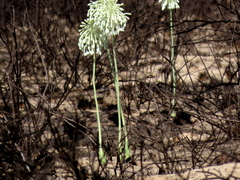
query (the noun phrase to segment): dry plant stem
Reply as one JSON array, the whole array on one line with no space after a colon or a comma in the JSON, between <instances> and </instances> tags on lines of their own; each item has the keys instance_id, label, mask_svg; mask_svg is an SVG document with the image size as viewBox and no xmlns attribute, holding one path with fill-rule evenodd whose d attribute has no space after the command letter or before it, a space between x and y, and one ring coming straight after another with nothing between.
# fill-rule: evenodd
<instances>
[{"instance_id":1,"label":"dry plant stem","mask_svg":"<svg viewBox=\"0 0 240 180\"><path fill-rule=\"evenodd\" d=\"M175 107L176 101L175 103L176 89L176 78L175 67L174 50L174 45L173 28L173 22L172 9L169 9L170 13L170 27L171 43L171 55L172 71L172 78L173 92L173 96L171 102L172 108L171 117L176 117Z\"/></svg>"},{"instance_id":2,"label":"dry plant stem","mask_svg":"<svg viewBox=\"0 0 240 180\"><path fill-rule=\"evenodd\" d=\"M45 95L49 85L49 77L48 72L44 58L44 57L43 55L40 47L36 37L32 29L32 27L29 23L29 28L32 35L36 44L39 54L41 58L42 63L44 70L44 71L46 75L45 74L45 79L47 83L45 88L43 92L43 95L42 95L45 101Z\"/></svg>"},{"instance_id":3,"label":"dry plant stem","mask_svg":"<svg viewBox=\"0 0 240 180\"><path fill-rule=\"evenodd\" d=\"M101 127L100 116L98 104L96 88L96 82L95 84L96 76L96 56L94 53L93 58L93 68L92 81L94 93L94 97L95 101L96 111L98 127L98 131L99 147L99 158L101 163L104 164L106 163L106 157L103 151L102 146L102 138Z\"/></svg>"},{"instance_id":4,"label":"dry plant stem","mask_svg":"<svg viewBox=\"0 0 240 180\"><path fill-rule=\"evenodd\" d=\"M238 104L238 120L240 117L240 69L238 69L238 81L237 94L237 99L238 101L237 100ZM240 67L240 62L238 62L238 68L240 68L239 65Z\"/></svg>"},{"instance_id":5,"label":"dry plant stem","mask_svg":"<svg viewBox=\"0 0 240 180\"><path fill-rule=\"evenodd\" d=\"M19 146L15 141L14 144L14 145L19 153L20 153L22 159L25 164L25 168L26 168L28 172L31 172L31 170L29 166L26 162L27 162L25 156L23 152ZM8 121L6 116L3 114L3 116L6 123ZM10 134L11 133L9 129L7 129L8 133Z\"/></svg>"}]
</instances>

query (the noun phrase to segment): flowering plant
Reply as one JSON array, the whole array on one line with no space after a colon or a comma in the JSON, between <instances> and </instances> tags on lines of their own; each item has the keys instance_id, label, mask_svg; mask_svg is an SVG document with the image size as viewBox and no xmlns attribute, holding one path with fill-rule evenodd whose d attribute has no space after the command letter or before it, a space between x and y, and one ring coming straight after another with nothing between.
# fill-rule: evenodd
<instances>
[{"instance_id":1,"label":"flowering plant","mask_svg":"<svg viewBox=\"0 0 240 180\"><path fill-rule=\"evenodd\" d=\"M176 87L176 79L175 64L174 49L174 45L173 28L173 16L172 9L176 9L180 7L178 4L179 2L179 0L159 0L159 4L160 2L162 6L162 10L163 10L167 7L169 9L170 15L170 25L171 43L171 58L172 74L172 78L173 92L173 96L171 101L172 109L171 117L175 118L176 116L175 108L176 102L175 104Z\"/></svg>"},{"instance_id":2,"label":"flowering plant","mask_svg":"<svg viewBox=\"0 0 240 180\"><path fill-rule=\"evenodd\" d=\"M102 164L106 164L106 157L103 150L102 146L102 142L101 125L99 111L98 106L96 86L95 80L96 64L96 54L101 54L103 49L107 49L108 55L110 62L112 73L114 80L117 97L117 102L119 126L119 155L121 160L122 154L122 148L121 137L122 139L121 130L122 132L121 121L123 126L125 144L124 145L125 154L125 159L130 158L130 152L128 142L126 127L121 104L119 88L118 79L118 72L115 49L112 46L112 54L110 51L108 45L108 41L112 40L113 43L113 36L118 34L123 31L129 18L126 16L131 14L129 13L123 13L123 8L121 8L122 4L117 4L117 0L97 0L89 3L89 8L87 16L88 18L80 25L81 29L79 31L80 35L78 45L80 50L82 50L85 56L89 55L93 55L93 74L92 81L97 115L99 144L99 148L98 155L99 153L99 158Z\"/></svg>"}]
</instances>

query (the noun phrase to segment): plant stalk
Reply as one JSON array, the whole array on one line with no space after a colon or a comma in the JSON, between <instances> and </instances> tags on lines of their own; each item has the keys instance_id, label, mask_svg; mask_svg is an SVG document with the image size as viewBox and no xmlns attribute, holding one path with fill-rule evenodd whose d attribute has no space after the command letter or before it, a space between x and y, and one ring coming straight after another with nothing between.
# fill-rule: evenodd
<instances>
[{"instance_id":1,"label":"plant stalk","mask_svg":"<svg viewBox=\"0 0 240 180\"><path fill-rule=\"evenodd\" d=\"M113 54L115 73L115 83L117 98L118 108L118 112L120 115L121 120L119 121L120 123L122 119L123 130L124 132L124 151L125 159L131 158L130 157L130 152L128 139L127 134L127 130L125 121L122 108L120 96L119 84L118 71L118 67L116 57L116 53L114 47L113 50ZM118 126L121 126L121 122L120 125Z\"/></svg>"},{"instance_id":2,"label":"plant stalk","mask_svg":"<svg viewBox=\"0 0 240 180\"><path fill-rule=\"evenodd\" d=\"M112 48L113 57L113 59L109 49L110 48L107 48L108 54L109 59L112 72L112 74L114 81L116 94L117 100L118 118L118 130L119 132L118 137L119 145L118 143L119 155L121 161L122 159L122 130L123 128L124 135L124 153L125 159L128 159L130 156L129 144L127 134L126 124L125 121L122 108L121 101L119 86L118 69L118 67L116 57L116 53L114 48ZM111 43L114 44L114 42ZM112 40L113 42L113 39ZM122 126L123 124L123 127Z\"/></svg>"},{"instance_id":3,"label":"plant stalk","mask_svg":"<svg viewBox=\"0 0 240 180\"><path fill-rule=\"evenodd\" d=\"M101 163L104 164L106 163L106 157L104 152L102 148L102 138L101 127L100 116L98 102L97 98L96 85L95 80L96 82L96 56L94 53L93 58L93 69L92 80L94 95L96 110L97 121L98 127L98 135L99 145L99 149L98 154L99 152L99 158Z\"/></svg>"},{"instance_id":4,"label":"plant stalk","mask_svg":"<svg viewBox=\"0 0 240 180\"><path fill-rule=\"evenodd\" d=\"M171 102L172 108L171 117L176 117L175 104L176 104L175 100L176 96L176 79L175 64L175 60L174 53L175 55L174 48L174 43L173 26L173 16L172 9L169 9L170 13L170 27L171 49L171 58L172 74L172 82L173 90L173 94Z\"/></svg>"}]
</instances>

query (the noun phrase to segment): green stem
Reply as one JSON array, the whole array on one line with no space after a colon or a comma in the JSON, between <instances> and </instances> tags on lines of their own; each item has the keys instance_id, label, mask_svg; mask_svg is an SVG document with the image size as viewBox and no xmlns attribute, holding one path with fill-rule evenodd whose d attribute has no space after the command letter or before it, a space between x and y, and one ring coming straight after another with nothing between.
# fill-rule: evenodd
<instances>
[{"instance_id":1,"label":"green stem","mask_svg":"<svg viewBox=\"0 0 240 180\"><path fill-rule=\"evenodd\" d=\"M124 134L124 141L125 139L124 145L125 155L125 159L128 159L130 156L130 152L128 139L127 134L127 130L125 121L122 108L120 96L119 84L118 71L118 67L116 57L116 53L114 47L113 50L113 54L115 73L115 80L116 84L115 82L117 96L118 108L119 106L118 111L120 115L120 117L122 120L122 122ZM119 126L121 126L121 123L120 124ZM120 121L118 122L121 122L121 120Z\"/></svg>"},{"instance_id":2,"label":"green stem","mask_svg":"<svg viewBox=\"0 0 240 180\"><path fill-rule=\"evenodd\" d=\"M122 147L121 142L122 135L121 132L122 134L121 121L120 106L119 102L118 95L116 95L117 97L117 101L118 117L118 142L119 142L118 147L120 155L121 155L122 151ZM118 94L117 85L116 78L116 74L117 74L115 70L114 69L115 66L114 65L112 58L111 53L109 49L110 48L107 48L108 56L110 62L110 66L111 68L112 74L114 81L116 94Z\"/></svg>"},{"instance_id":3,"label":"green stem","mask_svg":"<svg viewBox=\"0 0 240 180\"><path fill-rule=\"evenodd\" d=\"M113 60L109 49L110 48L107 48L109 60L110 60L110 64L112 71L112 75L114 79L115 88L117 99L118 118L118 128L119 132L118 137L119 145L118 145L120 157L120 161L122 158L122 142L121 144L122 138L122 129L121 124L123 125L124 137L124 149L125 159L128 159L130 156L129 144L127 136L127 131L124 117L122 108L120 95L119 84L118 71L118 67L116 57L116 53L114 48L112 49L113 55ZM114 42L111 43L114 44ZM112 40L113 42L113 39Z\"/></svg>"},{"instance_id":4,"label":"green stem","mask_svg":"<svg viewBox=\"0 0 240 180\"><path fill-rule=\"evenodd\" d=\"M96 88L96 82L95 84L96 78L96 56L94 53L93 58L93 69L92 80L94 95L96 110L97 119L98 127L98 131L99 145L99 149L98 154L99 152L99 158L101 163L104 164L106 163L106 157L102 148L102 140L101 125L99 109L98 104Z\"/></svg>"},{"instance_id":5,"label":"green stem","mask_svg":"<svg viewBox=\"0 0 240 180\"><path fill-rule=\"evenodd\" d=\"M174 51L174 44L173 29L173 20L172 9L170 9L170 28L171 44L171 55L172 71L172 78L173 92L173 96L171 102L172 106L172 110L171 117L176 117L175 107L175 103L176 89L176 77L175 66Z\"/></svg>"}]
</instances>

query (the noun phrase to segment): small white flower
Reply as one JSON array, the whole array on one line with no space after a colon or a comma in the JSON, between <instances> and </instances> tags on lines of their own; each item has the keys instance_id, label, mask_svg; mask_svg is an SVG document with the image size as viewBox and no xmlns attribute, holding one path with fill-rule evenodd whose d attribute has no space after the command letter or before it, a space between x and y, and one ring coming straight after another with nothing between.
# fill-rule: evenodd
<instances>
[{"instance_id":1,"label":"small white flower","mask_svg":"<svg viewBox=\"0 0 240 180\"><path fill-rule=\"evenodd\" d=\"M167 9L176 9L180 7L178 4L179 2L179 0L159 0L159 4L160 2L162 6L162 10L164 10L166 7L167 5Z\"/></svg>"},{"instance_id":2,"label":"small white flower","mask_svg":"<svg viewBox=\"0 0 240 180\"><path fill-rule=\"evenodd\" d=\"M98 28L94 25L95 21L94 19L88 18L80 25L81 29L79 31L80 35L78 43L79 49L82 50L85 56L90 55L97 54L101 54L101 51L104 45L104 37L101 32L99 28Z\"/></svg>"},{"instance_id":3,"label":"small white flower","mask_svg":"<svg viewBox=\"0 0 240 180\"><path fill-rule=\"evenodd\" d=\"M95 26L99 28L106 36L110 36L119 34L120 31L124 31L127 21L129 18L125 15L130 15L130 13L123 13L122 10L123 12L122 4L117 4L117 0L98 0L93 2L89 3L88 17L91 18L95 19Z\"/></svg>"}]
</instances>

